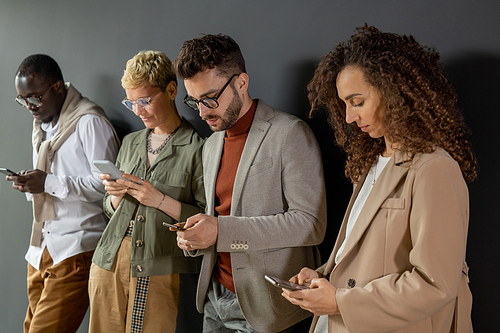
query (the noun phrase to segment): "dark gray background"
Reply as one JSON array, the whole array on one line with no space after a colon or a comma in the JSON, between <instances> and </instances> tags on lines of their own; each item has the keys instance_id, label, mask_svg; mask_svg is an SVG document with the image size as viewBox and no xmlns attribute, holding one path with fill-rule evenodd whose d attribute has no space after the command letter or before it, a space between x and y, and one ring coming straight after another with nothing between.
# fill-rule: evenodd
<instances>
[{"instance_id":1,"label":"dark gray background","mask_svg":"<svg viewBox=\"0 0 500 333\"><path fill-rule=\"evenodd\" d=\"M119 103L125 95L119 82L127 60L143 49L161 50L174 60L183 41L196 37L201 33L222 33L230 35L239 43L247 62L251 97L261 98L269 104L304 118L308 109L305 88L319 60L341 40L346 40L357 26L367 23L386 31L412 35L422 44L435 47L440 51L443 63L459 94L460 103L473 134L472 139L480 162L481 172L478 180L470 185L471 216L468 247L471 287L474 297L473 322L477 332L495 332L499 322L499 220L496 211L500 203L498 194L499 180L494 168L499 166L499 127L500 56L499 23L500 1L449 0L445 1L423 0L405 1L401 0L285 1L260 0L256 1L195 1L191 0L121 1L55 1L0 0L0 108L2 117L0 123L0 166L18 170L31 167L31 139L32 117L28 111L15 103L14 74L20 62L29 54L44 53L51 55L61 66L65 80L73 83L80 92L104 108L121 134L143 128L142 122ZM20 332L27 304L25 253L28 245L32 218L31 206L22 194L11 190L9 182L0 182L0 332ZM329 225L327 237L321 248L325 261L333 244L350 192L350 186L342 176L342 156L336 148L323 116L309 121L321 144L324 157L329 206ZM198 331L199 316L194 313L194 282L191 277L183 286L183 308L178 331L189 332ZM180 113L192 122L202 135L209 135L211 130L180 102L185 92L181 81L177 103ZM88 325L86 320L78 332L86 332Z\"/></svg>"}]
</instances>

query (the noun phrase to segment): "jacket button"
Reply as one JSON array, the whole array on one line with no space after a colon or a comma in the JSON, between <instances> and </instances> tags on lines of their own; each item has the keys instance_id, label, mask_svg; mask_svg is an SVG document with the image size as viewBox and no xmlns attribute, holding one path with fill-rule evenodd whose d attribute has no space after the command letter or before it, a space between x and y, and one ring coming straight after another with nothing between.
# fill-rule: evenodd
<instances>
[{"instance_id":1,"label":"jacket button","mask_svg":"<svg viewBox=\"0 0 500 333\"><path fill-rule=\"evenodd\" d=\"M137 221L139 222L143 222L144 220L144 216L140 215L137 216Z\"/></svg>"},{"instance_id":2,"label":"jacket button","mask_svg":"<svg viewBox=\"0 0 500 333\"><path fill-rule=\"evenodd\" d=\"M135 269L137 273L138 272L142 272L143 270L142 266L138 265L137 265Z\"/></svg>"},{"instance_id":3,"label":"jacket button","mask_svg":"<svg viewBox=\"0 0 500 333\"><path fill-rule=\"evenodd\" d=\"M142 247L143 245L143 241L142 240L138 240L135 242L137 248L138 247Z\"/></svg>"},{"instance_id":4,"label":"jacket button","mask_svg":"<svg viewBox=\"0 0 500 333\"><path fill-rule=\"evenodd\" d=\"M354 288L356 284L356 280L351 278L348 280L348 285L350 288Z\"/></svg>"}]
</instances>

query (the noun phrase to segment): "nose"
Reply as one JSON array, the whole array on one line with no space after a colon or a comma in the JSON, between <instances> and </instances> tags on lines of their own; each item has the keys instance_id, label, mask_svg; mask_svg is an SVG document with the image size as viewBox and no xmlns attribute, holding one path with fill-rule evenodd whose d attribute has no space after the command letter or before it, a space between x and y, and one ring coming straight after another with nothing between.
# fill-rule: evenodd
<instances>
[{"instance_id":1,"label":"nose","mask_svg":"<svg viewBox=\"0 0 500 333\"><path fill-rule=\"evenodd\" d=\"M144 110L144 108L140 106L136 103L134 103L132 107L133 108L133 112L137 115L141 114Z\"/></svg>"},{"instance_id":2,"label":"nose","mask_svg":"<svg viewBox=\"0 0 500 333\"><path fill-rule=\"evenodd\" d=\"M349 107L346 107L346 114L345 119L346 117L346 122L350 124L356 121L357 120L359 120L359 116L358 115L353 108Z\"/></svg>"},{"instance_id":3,"label":"nose","mask_svg":"<svg viewBox=\"0 0 500 333\"><path fill-rule=\"evenodd\" d=\"M205 106L202 102L198 103L198 109L200 117L202 118L208 114L209 114L211 109Z\"/></svg>"},{"instance_id":4,"label":"nose","mask_svg":"<svg viewBox=\"0 0 500 333\"><path fill-rule=\"evenodd\" d=\"M35 110L39 108L35 105L31 103L27 102L27 106L26 106L30 111L34 111Z\"/></svg>"}]
</instances>

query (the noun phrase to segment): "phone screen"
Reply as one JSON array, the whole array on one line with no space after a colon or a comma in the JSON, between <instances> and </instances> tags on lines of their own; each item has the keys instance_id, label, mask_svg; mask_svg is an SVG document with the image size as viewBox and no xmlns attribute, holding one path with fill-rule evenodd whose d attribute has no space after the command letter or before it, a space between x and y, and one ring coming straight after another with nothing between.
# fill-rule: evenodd
<instances>
[{"instance_id":1,"label":"phone screen","mask_svg":"<svg viewBox=\"0 0 500 333\"><path fill-rule=\"evenodd\" d=\"M11 170L7 168L0 168L0 172L8 176L11 175L18 175L17 172Z\"/></svg>"},{"instance_id":2,"label":"phone screen","mask_svg":"<svg viewBox=\"0 0 500 333\"><path fill-rule=\"evenodd\" d=\"M296 283L294 283L281 279L271 276L265 275L265 279L276 287L288 289L293 291L298 290L309 289L309 287L305 285L301 285Z\"/></svg>"},{"instance_id":3,"label":"phone screen","mask_svg":"<svg viewBox=\"0 0 500 333\"><path fill-rule=\"evenodd\" d=\"M102 173L111 175L110 176L110 180L123 179L122 177L122 173L112 162L105 160L94 160L93 162L94 164Z\"/></svg>"},{"instance_id":4,"label":"phone screen","mask_svg":"<svg viewBox=\"0 0 500 333\"><path fill-rule=\"evenodd\" d=\"M168 227L170 227L181 231L185 231L186 229L180 226L174 225L175 224L170 224L166 222L162 222L163 226Z\"/></svg>"}]
</instances>

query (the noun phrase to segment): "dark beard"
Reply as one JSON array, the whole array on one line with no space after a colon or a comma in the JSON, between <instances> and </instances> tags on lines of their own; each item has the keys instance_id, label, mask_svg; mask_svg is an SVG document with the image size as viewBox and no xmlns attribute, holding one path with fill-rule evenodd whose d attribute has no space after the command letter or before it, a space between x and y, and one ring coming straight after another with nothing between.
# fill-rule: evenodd
<instances>
[{"instance_id":1,"label":"dark beard","mask_svg":"<svg viewBox=\"0 0 500 333\"><path fill-rule=\"evenodd\" d=\"M215 131L223 131L229 129L233 127L237 121L243 105L243 103L236 90L234 87L231 87L233 91L233 97L229 105L224 113L223 118L220 118L221 122L220 128L211 130Z\"/></svg>"}]
</instances>

